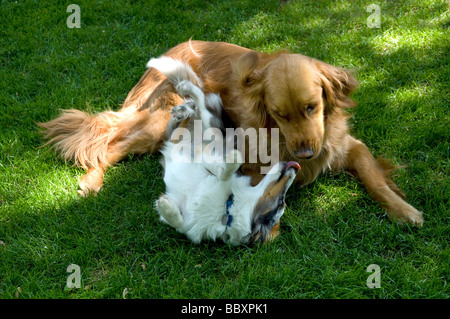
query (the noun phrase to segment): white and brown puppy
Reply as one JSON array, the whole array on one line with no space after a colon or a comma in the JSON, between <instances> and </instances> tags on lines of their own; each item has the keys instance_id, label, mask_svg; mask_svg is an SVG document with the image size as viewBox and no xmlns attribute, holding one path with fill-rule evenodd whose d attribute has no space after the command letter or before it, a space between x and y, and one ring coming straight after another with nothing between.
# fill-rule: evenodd
<instances>
[{"instance_id":1,"label":"white and brown puppy","mask_svg":"<svg viewBox=\"0 0 450 319\"><path fill-rule=\"evenodd\" d=\"M194 139L184 138L179 141L172 139L179 128L192 130L196 119L201 121L202 130L214 127L225 131L220 116L222 109L220 97L215 94L204 95L201 81L187 64L165 57L150 60L147 66L155 68L165 75L173 84L179 94L193 100L172 109L172 117L167 128L168 139L162 150L164 160L166 193L155 202L155 206L162 220L188 236L195 244L205 239L221 239L232 244L266 242L276 237L279 232L279 220L285 209L285 195L301 166L295 162L281 162L273 166L269 172L256 186L251 186L251 178L240 174L238 170L242 162L241 153L235 149L226 152L210 154L202 151L202 161L194 160L195 152L179 153L183 149L194 149Z\"/></svg>"}]
</instances>

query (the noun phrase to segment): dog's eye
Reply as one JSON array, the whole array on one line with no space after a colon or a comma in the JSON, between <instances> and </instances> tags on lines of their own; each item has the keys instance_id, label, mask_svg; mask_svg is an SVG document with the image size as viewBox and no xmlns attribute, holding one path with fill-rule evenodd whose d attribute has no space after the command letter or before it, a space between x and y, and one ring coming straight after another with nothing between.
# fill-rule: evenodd
<instances>
[{"instance_id":1,"label":"dog's eye","mask_svg":"<svg viewBox=\"0 0 450 319\"><path fill-rule=\"evenodd\" d=\"M317 105L315 104L309 104L306 109L308 113L310 113L315 109Z\"/></svg>"},{"instance_id":2,"label":"dog's eye","mask_svg":"<svg viewBox=\"0 0 450 319\"><path fill-rule=\"evenodd\" d=\"M276 111L275 113L278 118L286 119L287 117L287 115L279 111Z\"/></svg>"}]
</instances>

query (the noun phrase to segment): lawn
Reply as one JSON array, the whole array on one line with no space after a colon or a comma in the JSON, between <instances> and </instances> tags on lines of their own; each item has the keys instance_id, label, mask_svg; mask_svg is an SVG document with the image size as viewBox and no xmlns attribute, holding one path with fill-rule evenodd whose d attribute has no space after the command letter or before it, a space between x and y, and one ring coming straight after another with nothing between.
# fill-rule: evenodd
<instances>
[{"instance_id":1,"label":"lawn","mask_svg":"<svg viewBox=\"0 0 450 319\"><path fill-rule=\"evenodd\" d=\"M450 298L449 199L450 14L448 1L314 1L194 1L81 1L1 1L0 18L0 298L308 298ZM159 155L131 156L107 172L103 189L97 197L79 198L76 185L84 171L59 158L53 150L44 146L35 122L52 120L64 107L97 112L107 109L117 109L144 72L147 60L192 37L198 40L224 41L267 52L286 49L354 70L361 85L354 97L359 103L350 121L352 133L364 141L375 155L384 155L404 167L396 172L394 180L406 194L410 203L424 213L425 221L423 228L400 226L388 220L384 211L370 197L359 182L347 174L324 173L311 186L290 188L287 199L288 207L282 219L282 234L272 244L234 247L218 242L206 242L196 246L171 228L159 222L153 203L164 190ZM81 7L81 28L68 28L66 7L74 2ZM66 288L71 263L80 267L81 288ZM367 20L373 13L365 10L372 2L380 7L380 28L368 28ZM372 273L365 270L374 263L380 268L379 288L368 288L366 280Z\"/></svg>"}]
</instances>

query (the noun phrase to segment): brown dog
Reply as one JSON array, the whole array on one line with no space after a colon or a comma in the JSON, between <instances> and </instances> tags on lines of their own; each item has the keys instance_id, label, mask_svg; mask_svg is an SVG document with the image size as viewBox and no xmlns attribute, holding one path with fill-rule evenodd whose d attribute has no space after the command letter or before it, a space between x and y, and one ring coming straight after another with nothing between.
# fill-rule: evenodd
<instances>
[{"instance_id":1,"label":"brown dog","mask_svg":"<svg viewBox=\"0 0 450 319\"><path fill-rule=\"evenodd\" d=\"M348 134L347 117L342 110L357 105L349 96L357 87L357 82L350 72L302 55L283 52L272 54L261 53L231 44L216 42L190 41L178 45L170 50L165 55L188 63L205 83L205 91L219 93L227 113L236 127L249 128L280 128L280 161L298 161L302 168L295 180L302 185L313 182L319 173L329 168L334 170L345 169L356 175L363 183L370 194L387 209L389 218L419 226L423 224L422 214L402 199L403 194L387 176L394 167L385 161L375 159L364 143ZM66 159L72 159L88 172L80 180L80 194L96 193L100 190L106 169L122 159L129 153L151 153L157 151L163 142L171 108L183 102L163 75L154 69L148 69L128 95L122 108L117 112L104 112L94 116L75 110L68 110L56 119L39 125L45 129L45 134ZM251 175L255 184L260 180L260 163L247 163L242 166L243 173Z\"/></svg>"}]
</instances>

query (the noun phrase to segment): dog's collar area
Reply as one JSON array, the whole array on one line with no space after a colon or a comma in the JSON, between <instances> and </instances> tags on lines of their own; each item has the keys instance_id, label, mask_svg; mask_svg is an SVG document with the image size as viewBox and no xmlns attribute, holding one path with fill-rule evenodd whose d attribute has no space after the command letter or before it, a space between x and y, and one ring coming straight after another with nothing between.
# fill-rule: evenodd
<instances>
[{"instance_id":1,"label":"dog's collar area","mask_svg":"<svg viewBox=\"0 0 450 319\"><path fill-rule=\"evenodd\" d=\"M222 224L228 226L226 227L231 227L231 225L233 218L229 211L230 207L233 205L234 199L234 195L232 194L231 193L226 202L226 211L222 218Z\"/></svg>"}]
</instances>

